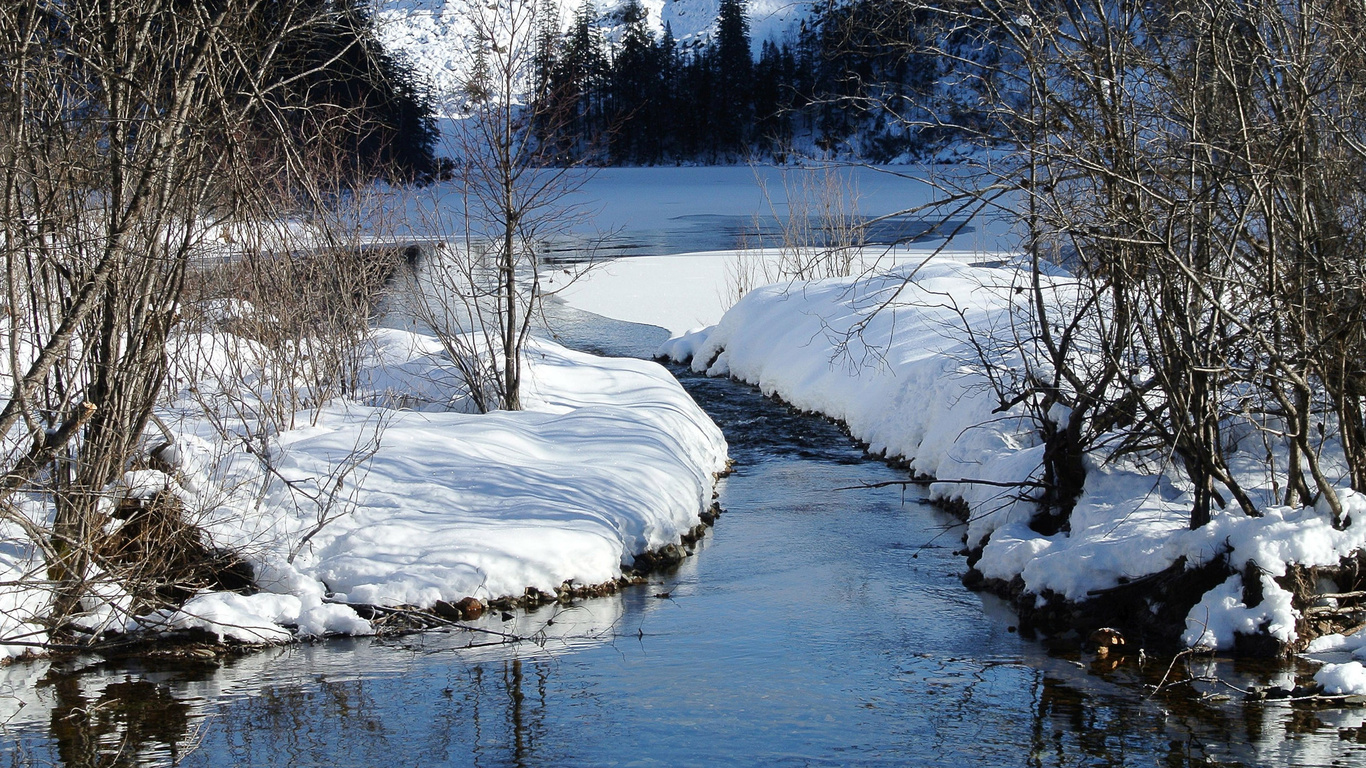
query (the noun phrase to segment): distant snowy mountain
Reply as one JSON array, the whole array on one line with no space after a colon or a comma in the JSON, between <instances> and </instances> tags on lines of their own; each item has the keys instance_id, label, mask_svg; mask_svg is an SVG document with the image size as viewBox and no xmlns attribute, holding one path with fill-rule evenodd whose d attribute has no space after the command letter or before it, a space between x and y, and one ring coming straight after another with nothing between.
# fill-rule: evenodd
<instances>
[{"instance_id":1,"label":"distant snowy mountain","mask_svg":"<svg viewBox=\"0 0 1366 768\"><path fill-rule=\"evenodd\" d=\"M437 94L454 92L471 58L464 38L469 29L465 15L469 0L375 0L374 5L381 40L388 50L406 55L422 77L434 87ZM640 0L657 35L661 35L667 25L681 45L704 44L713 33L721 0ZM756 54L764 40L780 40L795 33L801 21L811 15L811 2L791 0L750 0L746 5L754 49ZM595 5L604 30L611 37L624 0L603 0ZM579 0L563 0L561 9L566 25L579 6Z\"/></svg>"}]
</instances>

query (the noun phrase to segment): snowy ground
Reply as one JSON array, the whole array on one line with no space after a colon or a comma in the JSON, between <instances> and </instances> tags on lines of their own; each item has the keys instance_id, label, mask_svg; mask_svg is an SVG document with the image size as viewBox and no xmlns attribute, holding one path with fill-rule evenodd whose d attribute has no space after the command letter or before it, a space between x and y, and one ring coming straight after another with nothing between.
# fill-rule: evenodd
<instances>
[{"instance_id":1,"label":"snowy ground","mask_svg":"<svg viewBox=\"0 0 1366 768\"><path fill-rule=\"evenodd\" d=\"M282 623L307 631L364 631L345 610L320 600L327 589L355 600L416 603L607 580L636 552L675 540L710 499L711 476L724 462L725 445L716 429L661 368L637 361L604 361L543 344L533 356L531 408L525 413L473 418L450 408L449 366L430 338L385 330L372 360L369 398L331 405L316 424L281 439L277 465L285 477L330 476L381 423L381 452L353 473L362 484L343 499L357 508L300 545L318 512L281 482L269 485L251 525L242 525L240 501L208 509L218 543L247 547L279 596L215 599L165 623L249 626L252 636L280 636ZM678 336L663 351L716 375L729 374L847 423L856 437L940 479L935 494L964 499L973 511L969 541L987 544L978 568L991 578L1022 578L1030 590L1075 597L1165 568L1182 556L1195 565L1229 548L1234 563L1250 559L1263 568L1265 601L1254 608L1244 606L1239 575L1213 590L1189 614L1187 642L1227 648L1236 632L1264 625L1284 640L1295 632L1289 595L1270 579L1290 563L1335 565L1342 554L1366 544L1366 524L1333 531L1323 510L1271 508L1261 520L1224 512L1199 532L1186 531L1190 500L1179 479L1113 466L1093 466L1069 533L1043 537L1026 526L1030 510L997 487L953 482L960 479L1026 480L1037 470L1040 447L1030 429L1016 418L994 414L962 334L965 324L978 332L1007 324L1021 276L998 255L1008 240L1000 233L977 232L923 267L926 247L897 252L898 267L867 277L777 284L751 291L734 307L736 266L766 258L734 247L699 254L657 246L607 265L559 294L573 306L616 319L661 325ZM583 228L634 234L696 227L710 216L750 217L788 206L760 193L749 168L609 169L592 178L579 194L593 209ZM210 478L190 491L200 502L231 487L260 487L259 461L240 452L225 452L191 423L184 455L204 457L185 471ZM1309 650L1329 662L1319 677L1328 690L1360 691L1366 680L1366 635L1321 637ZM860 178L862 213L878 216L928 199L929 186L870 173ZM855 337L848 332L898 290L896 300ZM26 567L22 553L2 550L0 564L12 574ZM1366 520L1366 500L1345 494L1352 516ZM782 188L781 169L765 169L771 188ZM440 211L444 193L438 189L428 204Z\"/></svg>"},{"instance_id":2,"label":"snowy ground","mask_svg":"<svg viewBox=\"0 0 1366 768\"><path fill-rule=\"evenodd\" d=\"M682 254L660 250L610 263L561 293L571 305L617 319L665 326L677 336L663 351L712 373L736 376L802 407L840 418L874 450L909 459L915 469L940 478L935 494L964 499L974 511L968 540L987 544L979 569L992 578L1021 577L1032 592L1052 591L1071 599L1165 568L1182 556L1195 565L1229 549L1232 563L1254 560L1264 569L1264 602L1252 609L1241 603L1241 577L1233 577L1190 611L1185 639L1192 645L1230 648L1235 631L1250 632L1263 625L1280 639L1293 639L1295 617L1288 594L1271 580L1291 563L1335 565L1342 555L1366 544L1366 525L1334 531L1324 510L1267 507L1267 516L1254 520L1229 511L1198 532L1187 531L1190 498L1179 477L1095 463L1068 534L1045 537L1027 528L1030 510L997 487L953 482L972 478L1009 482L1029 479L1038 469L1040 447L1027 424L993 412L963 332L965 324L980 332L1007 324L1022 276L1000 255L1010 240L1004 231L980 231L951 245L950 252L915 270L929 252L927 247L899 251L897 267L878 276L813 282L785 281L750 293L735 307L737 265L764 261L764 255L734 249ZM748 169L685 169L675 183L650 184L656 169L631 169L608 182L606 217L641 229L677 223L700 213L764 211L770 203L736 177L723 184L706 172L743 173ZM1366 635L1320 638L1310 649L1321 658L1350 665L1324 668L1323 683L1330 689L1355 690L1346 681L1358 680L1353 652L1366 659ZM876 215L926 201L932 191L893 180L887 188L865 198L866 210ZM898 289L897 299L856 338L847 332ZM1346 505L1366 520L1366 502L1346 491ZM1254 473L1261 454L1245 463ZM715 194L696 194L716 182Z\"/></svg>"},{"instance_id":3,"label":"snowy ground","mask_svg":"<svg viewBox=\"0 0 1366 768\"><path fill-rule=\"evenodd\" d=\"M205 593L181 608L130 621L127 598L111 587L82 621L93 629L170 629L196 627L233 639L256 642L338 633L366 634L370 627L342 602L429 606L438 600L519 596L530 586L550 595L567 582L585 587L613 580L638 554L678 542L711 503L715 475L724 469L727 447L719 430L663 368L647 360L599 358L536 340L528 345L524 411L465 414L450 361L433 337L380 328L363 372L364 390L332 401L271 441L268 462L222 435L242 434L249 425L224 408L216 427L201 417L202 402L217 402L200 367L225 368L227 351L250 343L224 335L180 339L203 353L177 371L187 388L162 416L179 436L173 451L177 478L150 470L129 473L114 494L144 495L166 488L176 493L215 545L240 551L256 568L262 594ZM9 589L0 594L14 609L0 616L0 637L15 638L22 618L42 607L42 593ZM36 567L28 553L13 547L0 551L0 564L10 572ZM0 644L0 653L15 655L24 648ZM192 397L187 383L199 381Z\"/></svg>"},{"instance_id":4,"label":"snowy ground","mask_svg":"<svg viewBox=\"0 0 1366 768\"><path fill-rule=\"evenodd\" d=\"M217 326L178 338L179 394L162 416L178 436L173 454L178 478L150 471L131 473L110 495L146 496L166 488L179 497L217 545L245 552L267 592L253 596L202 594L184 608L134 622L151 629L197 627L247 641L369 630L340 600L428 605L439 599L517 595L530 586L548 593L567 581L586 585L610 580L638 553L677 541L710 502L714 475L724 464L726 447L717 429L664 370L651 362L592 358L541 342L532 349L526 412L473 416L464 414L451 364L432 338L392 328L378 331L365 363L366 390L299 416L293 428L268 425L259 417L272 386L292 386L269 368L259 347ZM724 212L740 219L787 208L788 177L824 172L722 167L718 169L627 169L603 171L576 193L593 215L581 223L586 230L634 233L677 228L677 221ZM700 298L741 255L733 250L710 259L711 268L698 270L698 259L661 253L658 260L625 261L565 294L588 308L619 307L626 296L666 314L645 318L674 330L714 321L729 303L718 293ZM23 621L41 612L46 596L39 591L0 590L0 638L42 641L41 629ZM858 171L860 210L873 216L925 191L903 179ZM436 188L403 203L434 215L407 212L408 233L448 236L450 189ZM0 579L33 581L43 570L17 530L6 530L0 550ZM83 621L93 629L128 628L129 597L111 587ZM214 385L228 374L256 389L237 402ZM270 433L269 450L249 452L241 435ZM226 322L255 308L226 304L213 310ZM664 279L652 268L652 264L678 268ZM773 190L765 196L754 181L757 172ZM29 505L35 519L48 513L39 505ZM680 290L689 273L696 291ZM24 650L14 645L2 648L7 656ZM207 404L217 423L202 417Z\"/></svg>"}]
</instances>

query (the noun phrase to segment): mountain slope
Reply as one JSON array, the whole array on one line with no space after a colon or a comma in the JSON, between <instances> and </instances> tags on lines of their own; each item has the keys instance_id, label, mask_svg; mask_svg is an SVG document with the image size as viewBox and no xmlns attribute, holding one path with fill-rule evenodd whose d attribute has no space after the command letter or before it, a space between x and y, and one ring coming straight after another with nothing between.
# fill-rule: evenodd
<instances>
[{"instance_id":1,"label":"mountain slope","mask_svg":"<svg viewBox=\"0 0 1366 768\"><path fill-rule=\"evenodd\" d=\"M387 50L408 57L418 72L433 88L439 103L442 96L455 91L472 58L465 37L470 33L466 15L469 0L376 0L374 7L380 38ZM660 36L667 25L682 46L706 43L714 30L721 0L640 0L648 13L650 25ZM748 0L747 7L751 37L755 53L766 39L778 40L795 33L801 22L811 15L811 4L792 0ZM624 0L607 0L595 4L603 30L610 38ZM579 0L562 2L561 12L566 25L580 4Z\"/></svg>"}]
</instances>

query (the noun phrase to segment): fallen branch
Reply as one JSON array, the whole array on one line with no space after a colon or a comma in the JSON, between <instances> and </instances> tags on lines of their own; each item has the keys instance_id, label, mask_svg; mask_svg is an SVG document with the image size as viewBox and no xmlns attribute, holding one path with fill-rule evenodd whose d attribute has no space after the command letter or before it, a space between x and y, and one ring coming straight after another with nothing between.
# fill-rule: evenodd
<instances>
[{"instance_id":1,"label":"fallen branch","mask_svg":"<svg viewBox=\"0 0 1366 768\"><path fill-rule=\"evenodd\" d=\"M410 619L428 626L424 628L444 627L497 636L510 641L527 641L529 638L514 634L466 624L449 620L423 609L391 607L360 603L350 603L334 600L323 600L329 604L345 605L360 613L365 610L373 613L400 616Z\"/></svg>"},{"instance_id":2,"label":"fallen branch","mask_svg":"<svg viewBox=\"0 0 1366 768\"><path fill-rule=\"evenodd\" d=\"M887 481L835 488L836 491L873 489L892 486L926 486L942 483L946 484L979 485L1006 488L1048 488L1052 486L1039 481L1029 480L1010 482L963 478L946 480L932 479L914 479Z\"/></svg>"},{"instance_id":3,"label":"fallen branch","mask_svg":"<svg viewBox=\"0 0 1366 768\"><path fill-rule=\"evenodd\" d=\"M1334 593L1326 593L1315 596L1320 599L1334 599L1338 600L1351 599L1357 599L1366 597L1366 591L1352 591L1354 592Z\"/></svg>"}]
</instances>

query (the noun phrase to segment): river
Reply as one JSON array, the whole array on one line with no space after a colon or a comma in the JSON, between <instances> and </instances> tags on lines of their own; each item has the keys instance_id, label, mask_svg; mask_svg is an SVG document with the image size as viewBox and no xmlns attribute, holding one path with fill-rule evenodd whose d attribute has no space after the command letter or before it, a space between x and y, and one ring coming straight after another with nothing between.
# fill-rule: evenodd
<instances>
[{"instance_id":1,"label":"river","mask_svg":"<svg viewBox=\"0 0 1366 768\"><path fill-rule=\"evenodd\" d=\"M837 765L986 766L1350 764L1366 758L1364 710L1242 703L1238 695L1202 697L1180 692L1148 700L1144 686L1167 669L1163 660L1107 662L1018 637L1006 606L962 588L954 519L926 505L916 489L838 490L903 477L862 451L836 424L791 410L740 384L679 371L680 379L727 433L736 470L720 484L721 520L679 569L616 596L483 622L533 639L514 645L486 645L491 636L462 633L416 635L394 640L356 639L269 649L226 660L80 660L21 664L0 671L0 705L8 741L0 751L4 765L370 766L427 765L530 766ZM660 330L564 311L567 342L637 354L658 343ZM1198 668L1239 684L1285 682L1295 671L1211 662Z\"/></svg>"}]
</instances>

